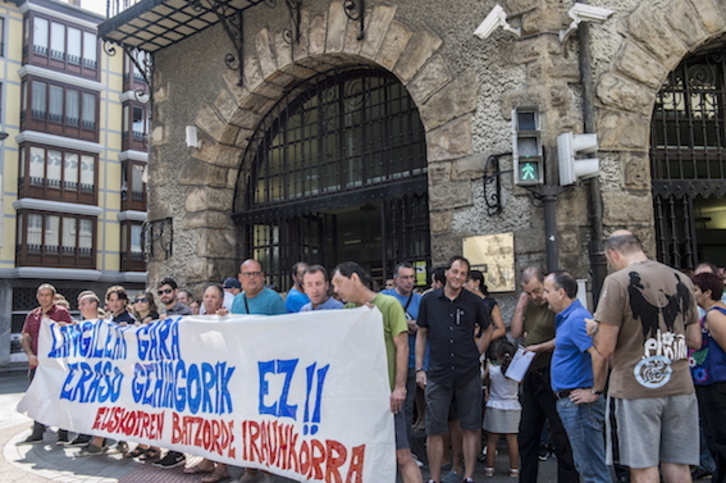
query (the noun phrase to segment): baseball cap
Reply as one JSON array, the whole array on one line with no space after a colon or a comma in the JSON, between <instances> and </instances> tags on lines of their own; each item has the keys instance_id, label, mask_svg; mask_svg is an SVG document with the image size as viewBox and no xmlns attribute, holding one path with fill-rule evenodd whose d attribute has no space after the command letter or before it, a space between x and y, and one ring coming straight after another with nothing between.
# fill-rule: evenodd
<instances>
[{"instance_id":1,"label":"baseball cap","mask_svg":"<svg viewBox=\"0 0 726 483\"><path fill-rule=\"evenodd\" d=\"M229 278L224 281L223 288L226 289L235 288L240 289L241 285L239 281L235 278Z\"/></svg>"}]
</instances>

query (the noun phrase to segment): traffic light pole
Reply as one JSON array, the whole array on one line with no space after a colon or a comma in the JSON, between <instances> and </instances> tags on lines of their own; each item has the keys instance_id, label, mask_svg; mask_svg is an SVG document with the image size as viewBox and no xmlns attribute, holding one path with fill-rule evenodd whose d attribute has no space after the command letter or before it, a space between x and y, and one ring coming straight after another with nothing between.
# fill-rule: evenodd
<instances>
[{"instance_id":1,"label":"traffic light pole","mask_svg":"<svg viewBox=\"0 0 726 483\"><path fill-rule=\"evenodd\" d=\"M558 239L556 217L556 206L557 196L567 189L557 185L543 185L543 186L531 189L535 197L541 200L543 205L545 218L545 237L547 272L549 273L560 268L559 263L559 256Z\"/></svg>"}]
</instances>

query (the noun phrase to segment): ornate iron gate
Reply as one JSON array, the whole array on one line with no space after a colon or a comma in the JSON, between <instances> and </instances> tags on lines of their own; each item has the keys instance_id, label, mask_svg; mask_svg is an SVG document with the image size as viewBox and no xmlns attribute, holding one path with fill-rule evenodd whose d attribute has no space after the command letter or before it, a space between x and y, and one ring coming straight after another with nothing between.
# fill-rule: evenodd
<instances>
[{"instance_id":1,"label":"ornate iron gate","mask_svg":"<svg viewBox=\"0 0 726 483\"><path fill-rule=\"evenodd\" d=\"M356 242L356 236L342 233L343 225L349 226L353 218L369 225L353 227L357 235L370 239L368 244L361 242L367 266L377 278L383 278L398 261L430 261L425 134L416 106L403 85L391 74L379 69L358 67L328 73L309 80L291 90L267 115L258 128L243 159L236 191L234 219L245 229L249 254L261 262L270 282L285 290L290 283L289 272L292 264L300 260L322 264L330 268L352 254L350 246Z\"/></svg>"},{"instance_id":2,"label":"ornate iron gate","mask_svg":"<svg viewBox=\"0 0 726 483\"><path fill-rule=\"evenodd\" d=\"M678 268L693 268L702 258L699 249L697 224L699 220L694 205L701 199L726 197L726 120L725 116L726 86L726 51L722 45L717 48L704 49L687 57L669 76L656 98L651 127L651 160L658 259L662 262Z\"/></svg>"}]
</instances>

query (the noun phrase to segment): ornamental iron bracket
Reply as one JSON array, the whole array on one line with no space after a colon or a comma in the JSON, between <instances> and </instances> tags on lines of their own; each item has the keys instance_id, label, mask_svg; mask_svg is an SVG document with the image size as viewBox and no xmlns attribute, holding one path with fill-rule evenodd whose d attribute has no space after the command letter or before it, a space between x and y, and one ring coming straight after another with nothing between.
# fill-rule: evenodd
<instances>
[{"instance_id":1,"label":"ornamental iron bracket","mask_svg":"<svg viewBox=\"0 0 726 483\"><path fill-rule=\"evenodd\" d=\"M242 12L229 6L228 3L218 0L206 0L206 3L210 6L205 8L202 4L202 0L189 0L191 6L195 11L209 10L217 16L232 44L235 53L227 53L224 58L225 64L230 70L237 71L239 75L238 86L242 86L244 77L243 46L243 17Z\"/></svg>"},{"instance_id":2,"label":"ornamental iron bracket","mask_svg":"<svg viewBox=\"0 0 726 483\"><path fill-rule=\"evenodd\" d=\"M512 155L512 152L497 154L488 156L484 167L483 186L483 194L487 209L487 215L492 216L501 214L503 210L503 206L501 200L501 175L513 172L513 170L507 170L501 171L499 165L499 157ZM487 187L493 184L493 192L487 195Z\"/></svg>"},{"instance_id":3,"label":"ornamental iron bracket","mask_svg":"<svg viewBox=\"0 0 726 483\"><path fill-rule=\"evenodd\" d=\"M345 0L344 5L344 10L347 17L351 20L359 22L359 33L356 40L363 40L365 36L365 0Z\"/></svg>"},{"instance_id":4,"label":"ornamental iron bracket","mask_svg":"<svg viewBox=\"0 0 726 483\"><path fill-rule=\"evenodd\" d=\"M291 45L299 42L301 35L300 25L301 23L301 10L302 0L284 0L290 16L292 24L292 28L285 28L282 33L284 41ZM276 8L277 6L278 0L265 0L266 5L270 8Z\"/></svg>"},{"instance_id":5,"label":"ornamental iron bracket","mask_svg":"<svg viewBox=\"0 0 726 483\"><path fill-rule=\"evenodd\" d=\"M226 65L230 70L237 71L239 75L238 86L242 86L244 82L244 47L243 10L232 8L226 0L189 0L190 5L197 11L207 10L212 12L217 16L232 44L234 52L226 54L224 60ZM298 43L301 36L300 26L301 20L301 0L284 0L289 12L292 22L292 28L285 28L282 33L283 38L288 44ZM279 0L264 0L265 5L271 8L276 8ZM205 7L202 2L210 6Z\"/></svg>"},{"instance_id":6,"label":"ornamental iron bracket","mask_svg":"<svg viewBox=\"0 0 726 483\"><path fill-rule=\"evenodd\" d=\"M163 219L144 222L142 226L142 243L144 260L147 262L154 260L160 261L167 260L173 255L173 218L165 218Z\"/></svg>"},{"instance_id":7,"label":"ornamental iron bracket","mask_svg":"<svg viewBox=\"0 0 726 483\"><path fill-rule=\"evenodd\" d=\"M143 104L153 101L153 80L154 68L152 54L149 52L123 44L117 46L119 46L124 52L135 67L135 72L139 73L147 87L144 89L134 89L134 95L136 101ZM108 41L103 41L103 49L106 54L111 57L115 56L117 52L115 43ZM145 95L149 98L144 99Z\"/></svg>"}]
</instances>

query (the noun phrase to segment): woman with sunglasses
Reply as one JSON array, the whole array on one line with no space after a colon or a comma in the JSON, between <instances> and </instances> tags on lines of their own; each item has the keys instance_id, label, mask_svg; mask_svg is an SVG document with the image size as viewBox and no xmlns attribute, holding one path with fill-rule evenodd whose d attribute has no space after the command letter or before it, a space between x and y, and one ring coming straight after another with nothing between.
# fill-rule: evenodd
<instances>
[{"instance_id":1,"label":"woman with sunglasses","mask_svg":"<svg viewBox=\"0 0 726 483\"><path fill-rule=\"evenodd\" d=\"M152 293L148 292L141 292L133 298L132 312L141 325L145 325L159 319L158 311ZM133 450L127 451L124 455L125 458L137 458L141 461L155 462L159 460L161 455L161 449L155 446L151 446L144 444L138 444Z\"/></svg>"},{"instance_id":2,"label":"woman with sunglasses","mask_svg":"<svg viewBox=\"0 0 726 483\"><path fill-rule=\"evenodd\" d=\"M155 320L159 320L159 315L158 310L151 292L140 292L133 300L133 305L132 312L139 322L143 325Z\"/></svg>"}]
</instances>

